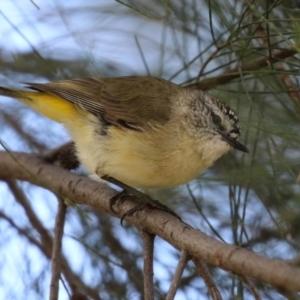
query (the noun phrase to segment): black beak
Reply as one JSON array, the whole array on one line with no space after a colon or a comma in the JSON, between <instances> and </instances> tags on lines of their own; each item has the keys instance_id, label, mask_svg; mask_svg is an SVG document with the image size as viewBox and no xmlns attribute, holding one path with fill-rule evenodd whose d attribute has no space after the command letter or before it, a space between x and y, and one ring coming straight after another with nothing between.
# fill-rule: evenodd
<instances>
[{"instance_id":1,"label":"black beak","mask_svg":"<svg viewBox=\"0 0 300 300\"><path fill-rule=\"evenodd\" d=\"M226 133L219 131L219 132L221 135L223 140L225 141L231 146L235 149L239 150L243 152L249 153L249 152L248 148L236 140L227 135Z\"/></svg>"}]
</instances>

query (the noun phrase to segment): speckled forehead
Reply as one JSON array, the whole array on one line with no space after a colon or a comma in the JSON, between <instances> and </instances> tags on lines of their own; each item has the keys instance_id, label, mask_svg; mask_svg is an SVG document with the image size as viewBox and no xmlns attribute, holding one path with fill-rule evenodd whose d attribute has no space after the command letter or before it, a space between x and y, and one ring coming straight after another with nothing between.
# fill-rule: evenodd
<instances>
[{"instance_id":1,"label":"speckled forehead","mask_svg":"<svg viewBox=\"0 0 300 300\"><path fill-rule=\"evenodd\" d=\"M234 128L233 127L232 133L236 133L238 136L240 133L240 127L238 118L235 112L227 105L220 101L221 102L217 102L220 109L225 115L227 115L232 124Z\"/></svg>"},{"instance_id":2,"label":"speckled forehead","mask_svg":"<svg viewBox=\"0 0 300 300\"><path fill-rule=\"evenodd\" d=\"M228 116L230 120L234 121L234 123L239 123L238 118L235 112L228 106L223 103L220 103L219 107L224 114Z\"/></svg>"}]
</instances>

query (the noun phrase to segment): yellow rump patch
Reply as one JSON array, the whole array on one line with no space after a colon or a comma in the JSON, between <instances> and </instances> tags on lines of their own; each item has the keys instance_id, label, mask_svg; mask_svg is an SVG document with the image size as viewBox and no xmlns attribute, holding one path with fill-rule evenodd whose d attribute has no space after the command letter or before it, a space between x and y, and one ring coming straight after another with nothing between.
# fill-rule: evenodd
<instances>
[{"instance_id":1,"label":"yellow rump patch","mask_svg":"<svg viewBox=\"0 0 300 300\"><path fill-rule=\"evenodd\" d=\"M57 122L62 123L67 123L75 118L77 118L80 113L78 108L73 104L63 99L50 94L45 93L41 92L31 92L23 91L18 93L18 99L25 104L43 115Z\"/></svg>"}]
</instances>

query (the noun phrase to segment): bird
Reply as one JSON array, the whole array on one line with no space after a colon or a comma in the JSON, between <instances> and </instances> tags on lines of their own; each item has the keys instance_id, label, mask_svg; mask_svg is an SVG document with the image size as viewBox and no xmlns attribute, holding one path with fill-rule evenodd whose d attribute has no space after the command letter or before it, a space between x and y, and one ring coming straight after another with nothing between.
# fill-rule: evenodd
<instances>
[{"instance_id":1,"label":"bird","mask_svg":"<svg viewBox=\"0 0 300 300\"><path fill-rule=\"evenodd\" d=\"M132 192L138 188L146 189L176 186L189 182L210 166L219 158L232 148L248 153L248 148L238 141L241 133L238 117L234 111L217 97L195 88L186 88L161 78L142 76L127 76L123 77L99 78L95 77L62 80L45 83L23 83L31 90L22 90L4 87L0 87L0 95L15 98L39 113L57 122L62 123L69 133L75 144L78 159L90 174L120 185L127 191Z\"/></svg>"}]
</instances>

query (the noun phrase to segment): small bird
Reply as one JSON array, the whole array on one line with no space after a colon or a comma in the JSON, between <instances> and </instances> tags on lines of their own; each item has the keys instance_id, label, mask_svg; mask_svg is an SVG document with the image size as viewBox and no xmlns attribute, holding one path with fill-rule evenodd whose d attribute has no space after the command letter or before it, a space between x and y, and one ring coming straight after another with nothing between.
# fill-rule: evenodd
<instances>
[{"instance_id":1,"label":"small bird","mask_svg":"<svg viewBox=\"0 0 300 300\"><path fill-rule=\"evenodd\" d=\"M160 78L131 76L132 77L100 78L85 78L57 81L44 84L36 83L25 83L32 91L17 90L4 87L0 87L0 95L15 98L45 116L64 125L75 142L77 155L80 161L89 172L114 183L118 182L133 188L157 188L175 186L189 182L212 164L232 147L247 153L248 149L238 141L240 134L240 127L238 119L234 111L228 106L215 97L200 90L182 87Z\"/></svg>"}]
</instances>

